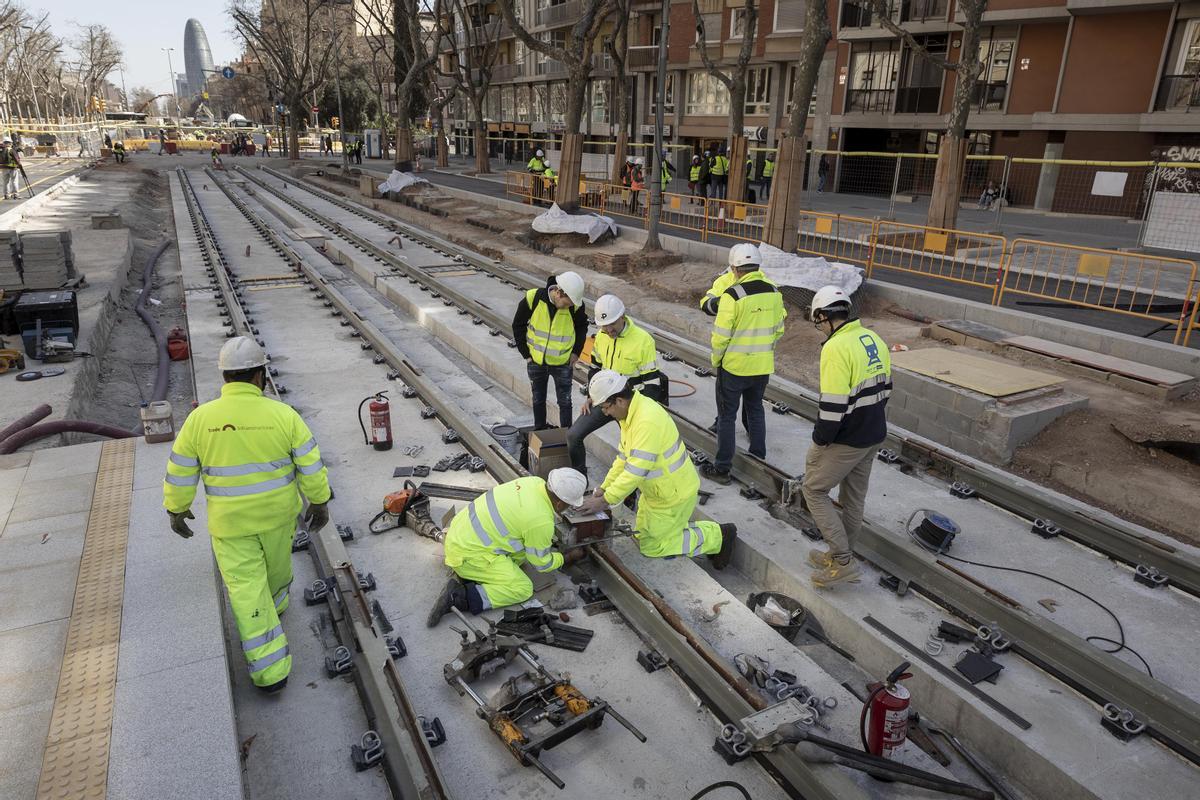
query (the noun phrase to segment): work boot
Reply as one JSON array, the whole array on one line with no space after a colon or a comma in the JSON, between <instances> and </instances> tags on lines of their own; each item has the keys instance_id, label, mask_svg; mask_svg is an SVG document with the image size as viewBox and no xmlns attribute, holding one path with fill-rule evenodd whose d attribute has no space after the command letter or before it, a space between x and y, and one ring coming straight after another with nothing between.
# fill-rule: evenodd
<instances>
[{"instance_id":1,"label":"work boot","mask_svg":"<svg viewBox=\"0 0 1200 800\"><path fill-rule=\"evenodd\" d=\"M427 626L431 628L436 627L442 617L450 612L453 607L464 611L468 609L467 594L465 584L456 576L450 576L430 611L427 621Z\"/></svg>"},{"instance_id":2,"label":"work boot","mask_svg":"<svg viewBox=\"0 0 1200 800\"><path fill-rule=\"evenodd\" d=\"M731 560L734 544L737 538L737 528L735 524L728 523L720 525L722 536L722 544L720 550L715 554L709 556L710 561L714 569L719 570L723 570Z\"/></svg>"},{"instance_id":3,"label":"work boot","mask_svg":"<svg viewBox=\"0 0 1200 800\"><path fill-rule=\"evenodd\" d=\"M731 485L732 479L728 471L719 470L713 463L703 463L700 470L702 476L716 483L723 485Z\"/></svg>"},{"instance_id":4,"label":"work boot","mask_svg":"<svg viewBox=\"0 0 1200 800\"><path fill-rule=\"evenodd\" d=\"M830 566L833 562L832 555L827 551L813 548L808 553L807 560L808 564L817 569L824 569Z\"/></svg>"},{"instance_id":5,"label":"work boot","mask_svg":"<svg viewBox=\"0 0 1200 800\"><path fill-rule=\"evenodd\" d=\"M288 678L286 676L281 680L272 684L264 686L260 685L256 687L262 692L269 695L275 694L281 691L286 687Z\"/></svg>"},{"instance_id":6,"label":"work boot","mask_svg":"<svg viewBox=\"0 0 1200 800\"><path fill-rule=\"evenodd\" d=\"M839 560L835 560L827 566L812 575L812 583L818 588L827 588L839 584L849 582L858 582L861 577L861 572L855 560L851 557L845 564Z\"/></svg>"}]
</instances>

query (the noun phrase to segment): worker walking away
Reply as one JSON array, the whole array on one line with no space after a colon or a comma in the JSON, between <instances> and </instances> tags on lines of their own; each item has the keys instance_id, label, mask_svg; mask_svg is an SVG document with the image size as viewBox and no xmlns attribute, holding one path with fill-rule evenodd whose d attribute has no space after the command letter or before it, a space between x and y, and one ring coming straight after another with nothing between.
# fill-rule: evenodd
<instances>
[{"instance_id":1,"label":"worker walking away","mask_svg":"<svg viewBox=\"0 0 1200 800\"><path fill-rule=\"evenodd\" d=\"M20 157L18 152L9 136L4 136L0 143L0 170L3 180L3 199L19 199L18 175L20 170Z\"/></svg>"},{"instance_id":2,"label":"worker walking away","mask_svg":"<svg viewBox=\"0 0 1200 800\"><path fill-rule=\"evenodd\" d=\"M599 298L594 307L596 324L600 329L593 341L589 379L602 370L613 370L625 377L630 387L663 404L667 403L665 377L657 367L657 350L653 337L628 317L623 301L609 293ZM603 427L613 419L588 399L584 401L580 416L574 421L567 435L568 450L573 468L586 475L586 451L584 441L586 437Z\"/></svg>"},{"instance_id":3,"label":"worker walking away","mask_svg":"<svg viewBox=\"0 0 1200 800\"><path fill-rule=\"evenodd\" d=\"M572 424L571 373L585 342L587 331L587 318L583 308L584 280L572 270L550 277L545 288L529 290L518 304L512 324L514 340L517 350L527 363L527 372L531 385L535 429L548 429L546 406L548 381L553 379L559 412L559 425L565 428Z\"/></svg>"},{"instance_id":4,"label":"worker walking away","mask_svg":"<svg viewBox=\"0 0 1200 800\"><path fill-rule=\"evenodd\" d=\"M674 177L676 171L674 166L670 161L670 154L668 150L663 150L661 154L660 173L661 190L664 194L668 192L670 184Z\"/></svg>"},{"instance_id":5,"label":"worker walking away","mask_svg":"<svg viewBox=\"0 0 1200 800\"><path fill-rule=\"evenodd\" d=\"M642 555L653 558L708 555L715 569L722 569L729 563L737 533L736 525L706 521L690 521L698 500L699 477L671 416L661 405L630 386L626 378L613 370L602 370L588 383L591 403L620 424L621 433L617 457L603 482L580 508L585 513L594 513L621 503L635 491L639 491L635 524L637 542Z\"/></svg>"},{"instance_id":6,"label":"worker walking away","mask_svg":"<svg viewBox=\"0 0 1200 800\"><path fill-rule=\"evenodd\" d=\"M705 197L705 190L702 183L702 179L707 175L706 169L699 155L693 155L689 169L688 180L688 187L691 197L688 204L694 204L696 197Z\"/></svg>"},{"instance_id":7,"label":"worker walking away","mask_svg":"<svg viewBox=\"0 0 1200 800\"><path fill-rule=\"evenodd\" d=\"M717 431L718 445L715 463L703 464L703 474L718 483L729 484L731 480L729 473L736 447L735 420L740 405L744 406L744 420L750 440L749 453L760 458L766 458L766 431L763 398L769 377L774 371L774 347L783 333L786 314L778 287L766 278L761 269L761 254L758 247L749 243L739 243L729 250L729 265L736 279L720 297L711 337L711 365L717 372Z\"/></svg>"},{"instance_id":8,"label":"worker walking away","mask_svg":"<svg viewBox=\"0 0 1200 800\"><path fill-rule=\"evenodd\" d=\"M160 128L158 136L160 148L158 154L161 156L167 152L167 139L165 129Z\"/></svg>"},{"instance_id":9,"label":"worker walking away","mask_svg":"<svg viewBox=\"0 0 1200 800\"><path fill-rule=\"evenodd\" d=\"M745 165L745 172L746 202L754 205L757 201L756 193L752 186L755 182L755 167L753 158L747 153Z\"/></svg>"},{"instance_id":10,"label":"worker walking away","mask_svg":"<svg viewBox=\"0 0 1200 800\"><path fill-rule=\"evenodd\" d=\"M760 184L762 195L762 202L766 203L769 199L770 190L775 166L775 158L773 153L767 153L765 161L762 170Z\"/></svg>"},{"instance_id":11,"label":"worker walking away","mask_svg":"<svg viewBox=\"0 0 1200 800\"><path fill-rule=\"evenodd\" d=\"M886 405L892 389L890 356L887 344L852 315L850 297L839 287L825 286L815 293L811 308L812 323L827 336L821 350L819 414L806 460L802 491L807 506L828 547L827 551L811 550L808 560L817 570L811 580L819 589L860 578L860 570L852 555L853 543L861 527L872 465L878 449L886 437ZM839 486L840 517L828 493Z\"/></svg>"},{"instance_id":12,"label":"worker walking away","mask_svg":"<svg viewBox=\"0 0 1200 800\"><path fill-rule=\"evenodd\" d=\"M628 213L633 216L641 216L639 199L641 191L645 188L645 179L642 162L642 157L633 157L632 164L628 179L628 185L630 192L630 196L628 208Z\"/></svg>"},{"instance_id":13,"label":"worker walking away","mask_svg":"<svg viewBox=\"0 0 1200 800\"><path fill-rule=\"evenodd\" d=\"M710 158L709 164L711 192L709 196L718 199L724 199L726 196L729 161L725 153L725 148L723 143L718 152Z\"/></svg>"},{"instance_id":14,"label":"worker walking away","mask_svg":"<svg viewBox=\"0 0 1200 800\"><path fill-rule=\"evenodd\" d=\"M546 479L530 475L494 487L455 514L444 538L444 562L453 572L433 605L427 619L427 627L435 627L443 616L455 608L477 614L489 609L523 603L533 596L532 582L520 567L526 561L539 573L553 572L583 554L581 549L575 550L569 560L553 548L556 515L566 508L579 506L584 500L587 479L573 469L559 468L551 471Z\"/></svg>"},{"instance_id":15,"label":"worker walking away","mask_svg":"<svg viewBox=\"0 0 1200 800\"><path fill-rule=\"evenodd\" d=\"M317 443L305 422L290 406L263 396L267 366L266 352L248 337L236 337L225 343L217 360L225 381L220 398L202 404L187 417L171 449L164 486L164 506L170 515L172 530L185 539L193 535L187 524L198 485L203 480L207 502L208 527L214 554L226 588L253 684L268 693L284 688L291 665L288 642L278 617L289 605L289 587L292 581L291 546L302 504L301 494L309 501L303 521L311 535L327 524L330 487Z\"/></svg>"}]
</instances>

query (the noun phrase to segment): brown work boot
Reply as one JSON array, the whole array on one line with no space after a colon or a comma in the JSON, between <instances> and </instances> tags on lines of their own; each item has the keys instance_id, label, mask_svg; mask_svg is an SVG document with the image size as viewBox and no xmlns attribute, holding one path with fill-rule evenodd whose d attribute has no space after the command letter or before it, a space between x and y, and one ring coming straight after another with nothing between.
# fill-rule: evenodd
<instances>
[{"instance_id":1,"label":"brown work boot","mask_svg":"<svg viewBox=\"0 0 1200 800\"><path fill-rule=\"evenodd\" d=\"M710 561L714 569L719 570L723 570L731 560L733 547L737 537L737 528L735 524L729 523L720 525L722 536L722 544L720 550L716 553L709 556Z\"/></svg>"},{"instance_id":2,"label":"brown work boot","mask_svg":"<svg viewBox=\"0 0 1200 800\"><path fill-rule=\"evenodd\" d=\"M830 566L833 562L832 555L827 551L813 548L808 552L807 563L811 566L817 569L824 569Z\"/></svg>"},{"instance_id":3,"label":"brown work boot","mask_svg":"<svg viewBox=\"0 0 1200 800\"><path fill-rule=\"evenodd\" d=\"M433 628L437 625L443 616L450 613L453 607L465 612L468 608L466 586L457 576L450 576L433 605L427 618L427 627Z\"/></svg>"},{"instance_id":4,"label":"brown work boot","mask_svg":"<svg viewBox=\"0 0 1200 800\"><path fill-rule=\"evenodd\" d=\"M828 588L838 584L850 582L859 582L862 574L855 560L851 558L847 563L836 560L832 561L828 566L812 574L812 583L818 588Z\"/></svg>"}]
</instances>

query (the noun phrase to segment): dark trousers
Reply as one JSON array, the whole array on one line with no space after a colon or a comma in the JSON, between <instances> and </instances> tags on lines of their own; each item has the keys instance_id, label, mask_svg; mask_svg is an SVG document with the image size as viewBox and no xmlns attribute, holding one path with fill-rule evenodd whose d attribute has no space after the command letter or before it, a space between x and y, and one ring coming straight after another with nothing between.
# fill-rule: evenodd
<instances>
[{"instance_id":1,"label":"dark trousers","mask_svg":"<svg viewBox=\"0 0 1200 800\"><path fill-rule=\"evenodd\" d=\"M723 368L718 371L718 421L717 430L718 448L715 465L718 470L728 472L731 467L736 447L735 425L740 405L744 410L744 421L750 440L749 452L760 458L766 458L766 436L763 398L769 379L769 375L740 376L727 372Z\"/></svg>"},{"instance_id":2,"label":"dark trousers","mask_svg":"<svg viewBox=\"0 0 1200 800\"><path fill-rule=\"evenodd\" d=\"M769 199L771 183L772 183L772 177L763 177L760 183L763 203Z\"/></svg>"},{"instance_id":3,"label":"dark trousers","mask_svg":"<svg viewBox=\"0 0 1200 800\"><path fill-rule=\"evenodd\" d=\"M547 414L546 409L548 380L552 378L554 383L561 427L569 427L572 423L572 372L570 363L557 366L538 365L531 360L527 362L527 373L531 384L534 421L535 428L540 429L547 427Z\"/></svg>"},{"instance_id":4,"label":"dark trousers","mask_svg":"<svg viewBox=\"0 0 1200 800\"><path fill-rule=\"evenodd\" d=\"M597 406L593 406L588 413L580 415L571 426L567 435L568 450L573 468L587 476L585 438L614 420L608 416Z\"/></svg>"}]
</instances>

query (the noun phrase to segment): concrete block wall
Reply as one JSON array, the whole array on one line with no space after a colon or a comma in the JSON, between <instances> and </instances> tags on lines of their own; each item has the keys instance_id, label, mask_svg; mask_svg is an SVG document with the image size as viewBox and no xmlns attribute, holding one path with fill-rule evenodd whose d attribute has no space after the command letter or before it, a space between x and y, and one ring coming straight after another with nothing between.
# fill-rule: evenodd
<instances>
[{"instance_id":1,"label":"concrete block wall","mask_svg":"<svg viewBox=\"0 0 1200 800\"><path fill-rule=\"evenodd\" d=\"M1087 398L1068 392L1026 395L1006 402L895 366L893 370L893 393L888 402L888 419L891 424L973 457L1000 464L1009 463L1016 449L1033 438L1058 417L1087 406Z\"/></svg>"}]
</instances>

